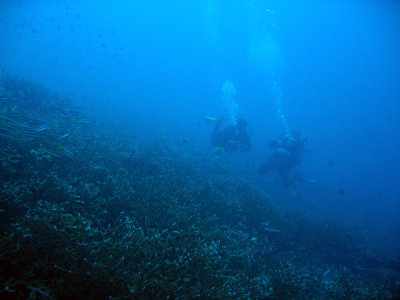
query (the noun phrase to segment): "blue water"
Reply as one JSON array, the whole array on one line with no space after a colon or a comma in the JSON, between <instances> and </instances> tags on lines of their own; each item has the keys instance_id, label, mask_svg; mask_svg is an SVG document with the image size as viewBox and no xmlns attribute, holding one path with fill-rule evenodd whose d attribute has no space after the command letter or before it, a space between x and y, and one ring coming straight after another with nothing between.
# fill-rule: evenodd
<instances>
[{"instance_id":1,"label":"blue water","mask_svg":"<svg viewBox=\"0 0 400 300\"><path fill-rule=\"evenodd\" d=\"M185 138L188 142L184 149L212 157L214 149L208 144L213 126L204 121L204 116L226 116L229 109L223 100L222 84L230 80L237 93L232 98L238 109L235 113L248 121L253 145L252 152L217 157L236 168L261 188L272 193L276 202L295 207L315 217L332 216L364 228L392 249L400 249L400 240L396 238L400 231L400 134L400 5L393 1L218 1L12 1L2 0L0 4L0 67L2 72L19 76L44 85L48 88L73 99L83 110L99 119L130 131L140 139L162 135L174 139ZM269 156L268 142L278 137L286 128L304 131L310 141L298 170L307 179L284 190L276 181L257 175L257 168Z\"/></svg>"}]
</instances>

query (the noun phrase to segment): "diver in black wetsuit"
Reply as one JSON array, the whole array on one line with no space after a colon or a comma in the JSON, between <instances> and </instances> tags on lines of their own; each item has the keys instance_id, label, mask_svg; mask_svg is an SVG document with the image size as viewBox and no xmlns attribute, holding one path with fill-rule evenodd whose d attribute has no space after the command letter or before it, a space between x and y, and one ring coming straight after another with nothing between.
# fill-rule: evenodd
<instances>
[{"instance_id":1,"label":"diver in black wetsuit","mask_svg":"<svg viewBox=\"0 0 400 300\"><path fill-rule=\"evenodd\" d=\"M274 140L269 143L269 146L273 151L271 155L264 164L260 167L259 171L261 174L265 174L271 170L276 171L279 175L281 177L282 183L285 187L288 186L296 180L296 176L291 175L291 170L296 166L300 164L301 162L300 154L306 151L305 147L307 143L307 138L305 134L294 131L288 131L277 140Z\"/></svg>"},{"instance_id":2,"label":"diver in black wetsuit","mask_svg":"<svg viewBox=\"0 0 400 300\"><path fill-rule=\"evenodd\" d=\"M213 132L211 138L211 143L215 148L217 150L223 151L231 153L237 150L246 151L251 151L251 144L249 135L247 131L247 122L242 118L238 118L236 122L227 126L222 128L222 120L218 120L216 124Z\"/></svg>"}]
</instances>

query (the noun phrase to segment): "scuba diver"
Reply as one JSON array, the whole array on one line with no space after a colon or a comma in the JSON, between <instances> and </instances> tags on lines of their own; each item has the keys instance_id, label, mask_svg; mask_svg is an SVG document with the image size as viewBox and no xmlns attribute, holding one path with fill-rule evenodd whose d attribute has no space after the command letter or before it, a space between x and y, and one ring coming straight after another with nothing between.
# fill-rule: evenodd
<instances>
[{"instance_id":1,"label":"scuba diver","mask_svg":"<svg viewBox=\"0 0 400 300\"><path fill-rule=\"evenodd\" d=\"M211 144L215 147L213 152L227 152L231 153L237 150L246 151L251 151L251 144L249 135L247 131L247 122L242 118L238 118L234 123L230 124L225 127L221 127L223 122L220 118L216 123L211 137Z\"/></svg>"},{"instance_id":2,"label":"scuba diver","mask_svg":"<svg viewBox=\"0 0 400 300\"><path fill-rule=\"evenodd\" d=\"M273 140L269 143L269 147L272 149L272 153L265 163L261 166L259 170L260 174L264 174L270 171L276 171L281 178L283 186L287 187L295 181L298 175L291 175L291 170L296 166L300 164L301 162L300 154L306 151L305 147L307 143L307 138L305 134L290 130L289 130L278 139L277 140Z\"/></svg>"}]
</instances>

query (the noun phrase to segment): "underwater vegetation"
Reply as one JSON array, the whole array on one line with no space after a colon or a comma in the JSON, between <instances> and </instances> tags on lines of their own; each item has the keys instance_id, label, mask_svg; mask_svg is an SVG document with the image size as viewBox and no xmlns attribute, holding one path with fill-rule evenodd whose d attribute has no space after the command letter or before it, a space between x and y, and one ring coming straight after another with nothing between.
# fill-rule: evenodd
<instances>
[{"instance_id":1,"label":"underwater vegetation","mask_svg":"<svg viewBox=\"0 0 400 300\"><path fill-rule=\"evenodd\" d=\"M27 299L234 299L384 299L400 295L400 266L386 261L378 251L368 248L360 235L344 225L328 220L316 224L296 212L276 210L267 196L226 169L206 160L200 161L184 157L164 140L140 142L117 135L105 126L101 126L82 115L69 100L50 93L43 88L18 78L7 76L0 80L0 298Z\"/></svg>"}]
</instances>

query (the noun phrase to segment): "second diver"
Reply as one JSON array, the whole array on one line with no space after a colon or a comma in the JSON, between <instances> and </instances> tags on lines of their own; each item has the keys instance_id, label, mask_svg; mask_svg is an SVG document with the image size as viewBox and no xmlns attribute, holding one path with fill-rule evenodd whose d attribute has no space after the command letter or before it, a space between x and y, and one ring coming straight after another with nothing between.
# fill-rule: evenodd
<instances>
[{"instance_id":1,"label":"second diver","mask_svg":"<svg viewBox=\"0 0 400 300\"><path fill-rule=\"evenodd\" d=\"M301 154L307 150L305 148L307 144L307 139L306 134L295 131L289 130L278 139L277 140L273 140L269 143L269 147L272 149L272 153L265 163L261 167L259 171L262 175L270 171L273 171L277 172L281 179L283 186L288 186L294 182L299 175L292 175L291 171L293 168L301 163Z\"/></svg>"},{"instance_id":2,"label":"second diver","mask_svg":"<svg viewBox=\"0 0 400 300\"><path fill-rule=\"evenodd\" d=\"M249 135L247 131L248 124L243 118L239 118L234 122L224 127L222 126L223 121L220 119L216 122L211 138L211 144L215 147L213 152L226 152L231 153L238 150L243 151L251 151L251 143Z\"/></svg>"}]
</instances>

